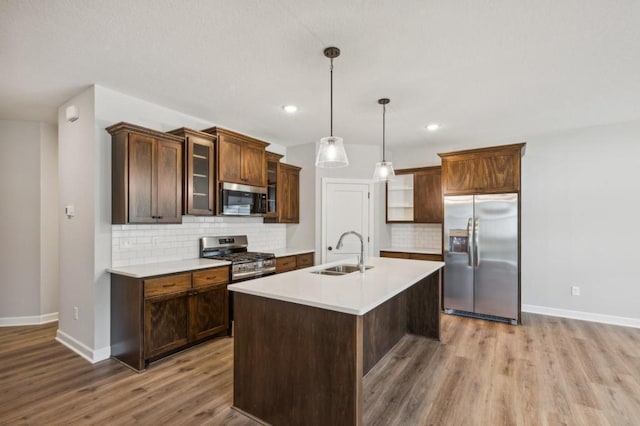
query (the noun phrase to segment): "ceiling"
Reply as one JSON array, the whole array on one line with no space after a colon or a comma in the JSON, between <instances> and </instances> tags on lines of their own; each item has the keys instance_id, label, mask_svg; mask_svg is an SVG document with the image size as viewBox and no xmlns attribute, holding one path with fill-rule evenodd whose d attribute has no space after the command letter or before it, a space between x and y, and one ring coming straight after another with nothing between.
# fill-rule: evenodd
<instances>
[{"instance_id":1,"label":"ceiling","mask_svg":"<svg viewBox=\"0 0 640 426\"><path fill-rule=\"evenodd\" d=\"M312 142L329 134L329 61L322 53L325 46L338 46L343 53L334 62L334 134L343 137L346 143L381 144L382 110L376 99L390 97L387 113L387 146L473 142L520 142L535 134L640 119L640 2L633 0L465 0L235 0L1 0L0 5L0 119L56 121L58 106L94 83L213 122L218 125L287 146ZM281 106L296 103L299 113L287 116ZM426 131L425 124L439 122L443 128L436 132Z\"/></svg>"}]
</instances>

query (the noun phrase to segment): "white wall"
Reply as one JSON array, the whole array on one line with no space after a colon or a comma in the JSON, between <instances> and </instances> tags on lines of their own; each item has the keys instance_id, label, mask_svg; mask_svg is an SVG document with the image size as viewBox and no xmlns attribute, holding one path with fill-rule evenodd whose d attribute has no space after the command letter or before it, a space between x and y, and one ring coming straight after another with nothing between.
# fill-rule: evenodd
<instances>
[{"instance_id":1,"label":"white wall","mask_svg":"<svg viewBox=\"0 0 640 426\"><path fill-rule=\"evenodd\" d=\"M634 242L640 240L640 229L637 225L637 213L640 209L640 169L638 161L640 157L640 121L581 129L554 134L527 137L526 153L522 161L522 310L640 326L640 288L635 267L639 259ZM393 151L394 166L400 168L440 164L437 153L477 147L522 142L514 140L494 143L478 142L445 146L433 145ZM571 285L581 286L581 296L571 296Z\"/></svg>"},{"instance_id":2,"label":"white wall","mask_svg":"<svg viewBox=\"0 0 640 426\"><path fill-rule=\"evenodd\" d=\"M381 147L366 145L361 145L351 142L345 144L345 150L350 163L348 167L331 169L315 168L316 174L316 206L317 212L315 233L316 243L316 256L318 260L322 252L322 231L321 214L322 178L362 179L372 179L375 163L381 161ZM378 256L380 247L390 246L390 231L385 222L385 185L377 182L374 186L374 216L373 220L374 226L374 242L371 255ZM312 159L315 163L315 152Z\"/></svg>"},{"instance_id":3,"label":"white wall","mask_svg":"<svg viewBox=\"0 0 640 426\"><path fill-rule=\"evenodd\" d=\"M95 136L95 92L93 86L59 107L58 115L59 215L59 262L60 302L58 340L75 349L90 360L97 360L110 354L105 351L109 341L96 341L96 328L103 325L102 319L96 316L96 295L104 296L105 281L96 276L96 202L96 185L101 179L102 168L96 168L100 152ZM79 108L79 119L74 122L67 122L65 118L65 108L72 104ZM69 218L62 213L64 206L74 205L75 217ZM74 319L74 307L78 307L79 319ZM104 303L109 303L108 298Z\"/></svg>"},{"instance_id":4,"label":"white wall","mask_svg":"<svg viewBox=\"0 0 640 426\"><path fill-rule=\"evenodd\" d=\"M0 240L2 244L2 255L0 259L0 325L18 325L35 324L56 319L58 310L56 185L57 163L56 159L57 141L55 127L44 123L20 121L2 121L0 123L0 193L2 197L0 204Z\"/></svg>"},{"instance_id":5,"label":"white wall","mask_svg":"<svg viewBox=\"0 0 640 426\"><path fill-rule=\"evenodd\" d=\"M111 223L111 137L104 129L117 122L124 121L161 131L166 131L181 127L200 129L211 127L214 123L191 116L99 86L93 86L59 107L59 127L60 209L69 204L74 204L77 216L69 220L63 215L60 220L60 319L58 339L91 361L98 361L110 356L110 276L105 270L112 266L113 230ZM138 232L157 232L151 229L138 229L135 225L114 228L125 233L116 235L115 242L119 244L120 238L125 238L138 245ZM73 104L79 107L80 118L72 123L66 122L64 114L66 107ZM178 228L159 227L157 231L184 232L186 236L195 238L188 226L170 225ZM286 229L281 225L259 224L272 230L280 230L281 236L280 241L284 242ZM220 219L215 221L218 233L230 222L237 223L233 220ZM268 147L273 152L283 153L287 150L277 143ZM141 258L136 252L133 256L133 263L149 262L149 258ZM73 320L74 306L79 308L79 320Z\"/></svg>"},{"instance_id":6,"label":"white wall","mask_svg":"<svg viewBox=\"0 0 640 426\"><path fill-rule=\"evenodd\" d=\"M41 123L40 162L40 248L40 281L41 285L40 310L41 314L55 313L57 318L59 302L59 285L58 224L59 216L58 193L58 142L57 127L50 124Z\"/></svg>"},{"instance_id":7,"label":"white wall","mask_svg":"<svg viewBox=\"0 0 640 426\"><path fill-rule=\"evenodd\" d=\"M36 122L0 121L0 193L2 197L0 204L0 218L2 249L0 263L0 318L40 315L40 150L40 124Z\"/></svg>"},{"instance_id":8,"label":"white wall","mask_svg":"<svg viewBox=\"0 0 640 426\"><path fill-rule=\"evenodd\" d=\"M307 144L290 147L287 150L287 162L303 168L300 170L300 199L299 203L300 213L300 222L297 224L288 224L286 229L287 247L306 249L315 249L316 201L316 196L315 191L316 185L315 181L316 177L315 164L315 143Z\"/></svg>"},{"instance_id":9,"label":"white wall","mask_svg":"<svg viewBox=\"0 0 640 426\"><path fill-rule=\"evenodd\" d=\"M353 142L345 143L345 147L350 165L344 168L324 169L315 167L315 159L317 151L317 143L294 146L287 149L287 162L303 167L300 177L300 223L287 226L287 247L315 248L315 262L320 263L322 250L321 241L321 212L322 178L363 179L372 179L375 163L381 160L381 148L368 145L359 145ZM385 223L385 188L384 184L374 184L374 230L372 254L377 256L381 247L390 246L390 232Z\"/></svg>"}]
</instances>

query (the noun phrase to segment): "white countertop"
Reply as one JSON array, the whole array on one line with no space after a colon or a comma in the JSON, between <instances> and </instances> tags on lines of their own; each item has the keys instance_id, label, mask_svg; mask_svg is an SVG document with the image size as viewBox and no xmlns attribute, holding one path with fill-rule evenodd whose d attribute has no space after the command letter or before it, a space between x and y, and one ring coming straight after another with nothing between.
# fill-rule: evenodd
<instances>
[{"instance_id":1,"label":"white countertop","mask_svg":"<svg viewBox=\"0 0 640 426\"><path fill-rule=\"evenodd\" d=\"M193 270L211 268L221 266L230 265L232 262L210 259L196 258L183 260L126 266L111 268L107 269L107 272L137 278L143 278L147 277L188 271Z\"/></svg>"},{"instance_id":2,"label":"white countertop","mask_svg":"<svg viewBox=\"0 0 640 426\"><path fill-rule=\"evenodd\" d=\"M316 252L315 251L314 249L304 249L288 248L284 248L282 249L268 250L264 250L265 252L274 253L276 257L280 257L291 256L300 254Z\"/></svg>"},{"instance_id":3,"label":"white countertop","mask_svg":"<svg viewBox=\"0 0 640 426\"><path fill-rule=\"evenodd\" d=\"M357 315L362 315L383 303L444 266L442 262L388 258L368 257L365 264L373 267L364 273L356 272L340 276L314 274L309 272L344 263L357 264L355 258L274 275L230 285L228 290L346 313Z\"/></svg>"},{"instance_id":4,"label":"white countertop","mask_svg":"<svg viewBox=\"0 0 640 426\"><path fill-rule=\"evenodd\" d=\"M428 248L404 247L389 247L385 248L381 248L380 251L398 252L413 253L424 254L428 254L441 255L442 253L441 249Z\"/></svg>"}]
</instances>

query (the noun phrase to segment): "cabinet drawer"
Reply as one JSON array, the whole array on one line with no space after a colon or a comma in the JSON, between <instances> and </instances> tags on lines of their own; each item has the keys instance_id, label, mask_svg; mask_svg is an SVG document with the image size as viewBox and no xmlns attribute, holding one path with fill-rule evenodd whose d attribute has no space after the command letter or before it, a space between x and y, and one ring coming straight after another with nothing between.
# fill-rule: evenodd
<instances>
[{"instance_id":1,"label":"cabinet drawer","mask_svg":"<svg viewBox=\"0 0 640 426\"><path fill-rule=\"evenodd\" d=\"M290 271L296 268L297 264L296 260L296 256L288 256L286 257L281 257L276 259L276 272L278 273L283 272Z\"/></svg>"},{"instance_id":2,"label":"cabinet drawer","mask_svg":"<svg viewBox=\"0 0 640 426\"><path fill-rule=\"evenodd\" d=\"M411 253L410 256L411 259L419 260L438 261L442 261L442 256L440 255L433 254L429 254Z\"/></svg>"},{"instance_id":3,"label":"cabinet drawer","mask_svg":"<svg viewBox=\"0 0 640 426\"><path fill-rule=\"evenodd\" d=\"M296 263L296 267L299 268L304 268L309 267L314 265L314 253L305 253L307 254L303 254L297 255Z\"/></svg>"},{"instance_id":4,"label":"cabinet drawer","mask_svg":"<svg viewBox=\"0 0 640 426\"><path fill-rule=\"evenodd\" d=\"M191 273L185 273L183 274L179 274L167 276L159 278L148 279L144 280L144 296L148 297L172 293L189 289L191 286Z\"/></svg>"},{"instance_id":5,"label":"cabinet drawer","mask_svg":"<svg viewBox=\"0 0 640 426\"><path fill-rule=\"evenodd\" d=\"M229 283L229 274L230 276L229 267L223 267L215 268L201 271L193 272L193 287L200 287L208 285L225 283Z\"/></svg>"},{"instance_id":6,"label":"cabinet drawer","mask_svg":"<svg viewBox=\"0 0 640 426\"><path fill-rule=\"evenodd\" d=\"M410 257L409 253L399 252L380 251L380 257L397 258L410 259Z\"/></svg>"}]
</instances>

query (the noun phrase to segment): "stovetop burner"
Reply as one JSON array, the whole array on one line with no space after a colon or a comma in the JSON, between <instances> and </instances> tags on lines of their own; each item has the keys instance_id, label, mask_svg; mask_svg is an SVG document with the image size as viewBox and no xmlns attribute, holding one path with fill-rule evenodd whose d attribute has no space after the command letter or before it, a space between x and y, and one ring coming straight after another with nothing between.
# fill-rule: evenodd
<instances>
[{"instance_id":1,"label":"stovetop burner","mask_svg":"<svg viewBox=\"0 0 640 426\"><path fill-rule=\"evenodd\" d=\"M234 263L242 263L268 259L272 259L275 257L273 253L251 252L240 252L236 253L232 253L207 256L205 257L221 260L225 260L230 261Z\"/></svg>"},{"instance_id":2,"label":"stovetop burner","mask_svg":"<svg viewBox=\"0 0 640 426\"><path fill-rule=\"evenodd\" d=\"M228 237L202 237L200 240L200 257L204 258L229 261L231 262L231 281L235 282L246 279L272 274L276 272L276 262L274 253L251 252L247 251L247 236L230 236Z\"/></svg>"}]
</instances>

